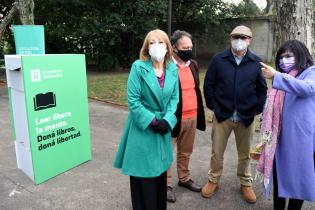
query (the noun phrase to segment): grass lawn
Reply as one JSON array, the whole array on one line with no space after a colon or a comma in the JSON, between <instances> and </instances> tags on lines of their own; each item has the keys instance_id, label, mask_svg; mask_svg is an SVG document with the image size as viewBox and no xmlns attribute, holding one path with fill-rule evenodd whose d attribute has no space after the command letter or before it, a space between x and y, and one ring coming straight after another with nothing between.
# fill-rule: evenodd
<instances>
[{"instance_id":1,"label":"grass lawn","mask_svg":"<svg viewBox=\"0 0 315 210\"><path fill-rule=\"evenodd\" d=\"M93 98L121 105L126 105L127 107L126 94L126 85L129 73L107 73L89 72L87 76L88 84L88 95Z\"/></svg>"},{"instance_id":2,"label":"grass lawn","mask_svg":"<svg viewBox=\"0 0 315 210\"><path fill-rule=\"evenodd\" d=\"M121 105L127 106L126 95L126 85L129 73L128 72L120 73L96 72L89 72L87 76L88 80L88 95L93 98ZM202 93L203 91L203 85L206 69L200 69L200 80L201 84L200 85ZM205 108L206 118L207 122L212 122L212 113L209 109ZM255 118L255 129L259 131L259 125L260 115Z\"/></svg>"}]
</instances>

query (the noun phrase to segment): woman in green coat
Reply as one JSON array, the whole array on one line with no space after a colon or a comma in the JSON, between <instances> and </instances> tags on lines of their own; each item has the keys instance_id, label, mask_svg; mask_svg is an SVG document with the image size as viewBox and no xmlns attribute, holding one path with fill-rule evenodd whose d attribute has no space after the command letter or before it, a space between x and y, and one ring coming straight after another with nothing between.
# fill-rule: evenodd
<instances>
[{"instance_id":1,"label":"woman in green coat","mask_svg":"<svg viewBox=\"0 0 315 210\"><path fill-rule=\"evenodd\" d=\"M178 79L177 67L171 60L172 48L170 42L166 33L158 29L149 32L144 41L140 54L140 59L134 62L132 65L127 85L127 94L129 113L122 135L121 141L119 147L113 167L121 168L122 173L130 176L130 185L133 210L162 210L166 209L166 195L167 191L166 180L166 172L173 160L172 153L171 132L177 121L175 114L176 108L179 100Z\"/></svg>"}]
</instances>

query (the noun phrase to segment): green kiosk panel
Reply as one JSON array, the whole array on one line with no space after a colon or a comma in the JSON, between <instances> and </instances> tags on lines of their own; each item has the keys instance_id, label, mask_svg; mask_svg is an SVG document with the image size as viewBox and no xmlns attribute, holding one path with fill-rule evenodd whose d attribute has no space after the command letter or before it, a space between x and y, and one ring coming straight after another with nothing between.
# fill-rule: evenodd
<instances>
[{"instance_id":1,"label":"green kiosk panel","mask_svg":"<svg viewBox=\"0 0 315 210\"><path fill-rule=\"evenodd\" d=\"M6 55L5 60L7 79L11 110L11 119L13 126L13 137L15 141L17 164L20 169L37 184L39 184L51 178L91 159L90 134L88 111L88 104L86 78L85 55L67 54L56 55L52 54L50 55Z\"/></svg>"}]
</instances>

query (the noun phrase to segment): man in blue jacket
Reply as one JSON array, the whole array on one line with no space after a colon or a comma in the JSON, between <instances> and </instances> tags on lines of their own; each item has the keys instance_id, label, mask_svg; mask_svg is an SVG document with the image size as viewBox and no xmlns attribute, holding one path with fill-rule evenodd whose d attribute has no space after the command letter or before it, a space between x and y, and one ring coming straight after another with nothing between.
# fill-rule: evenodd
<instances>
[{"instance_id":1,"label":"man in blue jacket","mask_svg":"<svg viewBox=\"0 0 315 210\"><path fill-rule=\"evenodd\" d=\"M218 184L222 173L224 154L229 136L234 131L238 155L238 160L237 175L240 179L240 183L241 191L245 200L249 203L256 203L256 196L252 188L252 178L250 168L250 158L249 154L250 148L250 142L253 136L254 128L253 121L256 114L261 114L265 102L267 89L266 82L261 73L260 58L248 49L252 39L252 31L247 27L242 25L234 28L230 35L231 41L231 48L217 54L213 58L208 68L204 83L204 94L206 102L206 106L214 112L212 134L212 148L210 169L208 175L208 182L202 189L202 196L208 198L212 196L218 188Z\"/></svg>"}]
</instances>

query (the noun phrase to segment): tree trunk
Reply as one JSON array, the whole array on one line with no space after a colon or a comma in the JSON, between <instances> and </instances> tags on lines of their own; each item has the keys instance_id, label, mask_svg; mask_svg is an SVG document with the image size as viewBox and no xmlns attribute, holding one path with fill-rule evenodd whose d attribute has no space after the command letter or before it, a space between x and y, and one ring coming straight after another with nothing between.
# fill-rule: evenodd
<instances>
[{"instance_id":1,"label":"tree trunk","mask_svg":"<svg viewBox=\"0 0 315 210\"><path fill-rule=\"evenodd\" d=\"M33 25L34 23L34 1L32 0L17 0L17 6L19 13L19 15L22 25Z\"/></svg>"},{"instance_id":2,"label":"tree trunk","mask_svg":"<svg viewBox=\"0 0 315 210\"><path fill-rule=\"evenodd\" d=\"M23 25L33 25L34 23L34 0L17 0L13 3L12 7L7 16L5 16L0 25L0 43L2 42L3 36L6 29L9 24L11 24L12 21L16 15L18 15L20 20Z\"/></svg>"},{"instance_id":3,"label":"tree trunk","mask_svg":"<svg viewBox=\"0 0 315 210\"><path fill-rule=\"evenodd\" d=\"M0 25L0 43L2 39L5 31L8 25L10 24L17 13L17 10L16 3L14 3L11 9L7 15L2 21Z\"/></svg>"},{"instance_id":4,"label":"tree trunk","mask_svg":"<svg viewBox=\"0 0 315 210\"><path fill-rule=\"evenodd\" d=\"M276 44L277 48L284 42L292 39L296 39L304 43L308 48L310 52L314 57L314 42L314 17L312 0L276 0L275 3L277 13L276 20Z\"/></svg>"},{"instance_id":5,"label":"tree trunk","mask_svg":"<svg viewBox=\"0 0 315 210\"><path fill-rule=\"evenodd\" d=\"M264 15L265 14L271 15L274 14L275 10L274 3L275 5L275 1L273 0L266 0L266 7L264 11Z\"/></svg>"}]
</instances>

